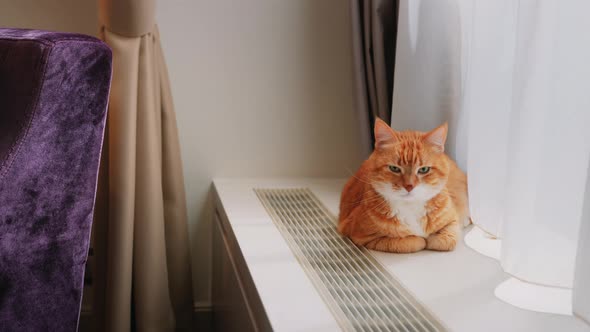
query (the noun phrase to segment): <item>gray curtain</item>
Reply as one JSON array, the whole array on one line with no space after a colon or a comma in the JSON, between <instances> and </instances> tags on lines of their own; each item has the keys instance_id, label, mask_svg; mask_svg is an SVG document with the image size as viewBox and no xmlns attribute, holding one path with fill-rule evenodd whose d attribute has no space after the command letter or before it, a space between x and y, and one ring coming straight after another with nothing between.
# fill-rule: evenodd
<instances>
[{"instance_id":1,"label":"gray curtain","mask_svg":"<svg viewBox=\"0 0 590 332\"><path fill-rule=\"evenodd\" d=\"M399 0L351 0L352 42L353 47L354 87L355 110L363 137L363 152L367 157L373 149L374 139L372 130L376 116L390 124L391 118L397 27Z\"/></svg>"}]
</instances>

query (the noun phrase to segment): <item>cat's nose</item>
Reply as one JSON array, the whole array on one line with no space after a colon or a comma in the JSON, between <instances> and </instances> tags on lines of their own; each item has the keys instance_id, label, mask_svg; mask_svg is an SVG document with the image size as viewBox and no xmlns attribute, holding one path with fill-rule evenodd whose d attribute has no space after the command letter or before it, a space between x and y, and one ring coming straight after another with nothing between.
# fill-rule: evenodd
<instances>
[{"instance_id":1,"label":"cat's nose","mask_svg":"<svg viewBox=\"0 0 590 332\"><path fill-rule=\"evenodd\" d=\"M408 193L412 191L414 187L412 184L406 184L408 185L404 185L404 187Z\"/></svg>"}]
</instances>

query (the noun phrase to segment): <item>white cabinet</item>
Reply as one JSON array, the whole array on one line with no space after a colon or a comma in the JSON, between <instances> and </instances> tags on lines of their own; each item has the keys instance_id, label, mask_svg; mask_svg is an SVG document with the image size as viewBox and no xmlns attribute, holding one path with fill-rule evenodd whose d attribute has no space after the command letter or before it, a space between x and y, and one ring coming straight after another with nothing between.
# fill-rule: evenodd
<instances>
[{"instance_id":1,"label":"white cabinet","mask_svg":"<svg viewBox=\"0 0 590 332\"><path fill-rule=\"evenodd\" d=\"M216 210L214 218L213 237L212 299L213 305L213 322L215 331L222 332L229 332L272 331L271 327L241 252L227 220L222 217L224 212Z\"/></svg>"}]
</instances>

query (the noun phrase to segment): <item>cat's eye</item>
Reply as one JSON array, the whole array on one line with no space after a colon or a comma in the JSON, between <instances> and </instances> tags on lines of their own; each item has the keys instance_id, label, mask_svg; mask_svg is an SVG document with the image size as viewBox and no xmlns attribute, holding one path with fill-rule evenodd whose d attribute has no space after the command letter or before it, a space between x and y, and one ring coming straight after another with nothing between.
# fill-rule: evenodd
<instances>
[{"instance_id":1,"label":"cat's eye","mask_svg":"<svg viewBox=\"0 0 590 332\"><path fill-rule=\"evenodd\" d=\"M393 165L389 165L389 168L391 172L396 173L401 173L401 169L398 167Z\"/></svg>"},{"instance_id":2,"label":"cat's eye","mask_svg":"<svg viewBox=\"0 0 590 332\"><path fill-rule=\"evenodd\" d=\"M431 168L432 167L425 166L420 168L419 168L417 172L419 174L425 174L429 172Z\"/></svg>"}]
</instances>

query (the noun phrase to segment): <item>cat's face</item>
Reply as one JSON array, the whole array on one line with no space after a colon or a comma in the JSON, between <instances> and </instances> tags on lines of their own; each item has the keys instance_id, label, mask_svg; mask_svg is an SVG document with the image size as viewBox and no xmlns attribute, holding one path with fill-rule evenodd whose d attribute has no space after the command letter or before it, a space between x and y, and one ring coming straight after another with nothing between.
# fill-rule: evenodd
<instances>
[{"instance_id":1,"label":"cat's face","mask_svg":"<svg viewBox=\"0 0 590 332\"><path fill-rule=\"evenodd\" d=\"M376 191L389 200L402 201L428 201L439 193L445 185L448 178L449 168L448 160L444 154L444 146L447 130L446 124L439 127L428 133L412 131L396 132L381 120L377 119L375 130L376 143L374 152L369 159L371 166L370 180Z\"/></svg>"}]
</instances>

